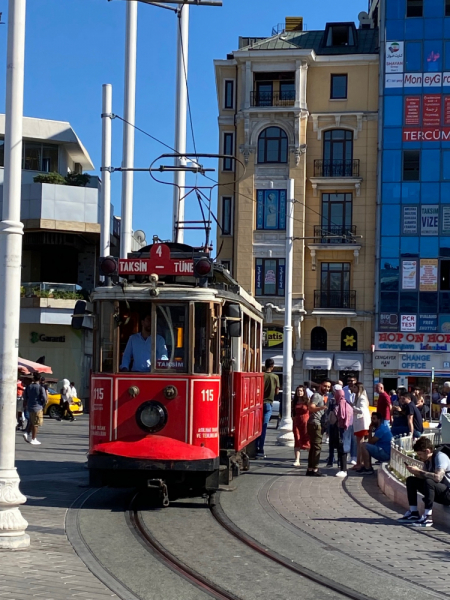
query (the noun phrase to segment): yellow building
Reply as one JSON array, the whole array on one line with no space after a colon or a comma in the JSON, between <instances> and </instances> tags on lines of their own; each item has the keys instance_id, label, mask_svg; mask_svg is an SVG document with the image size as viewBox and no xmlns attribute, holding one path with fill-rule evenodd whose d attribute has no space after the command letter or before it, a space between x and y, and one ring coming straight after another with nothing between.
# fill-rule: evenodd
<instances>
[{"instance_id":1,"label":"yellow building","mask_svg":"<svg viewBox=\"0 0 450 600\"><path fill-rule=\"evenodd\" d=\"M345 380L348 372L354 372L373 396L372 358L375 272L375 226L377 171L378 91L378 31L367 18L357 29L354 23L328 23L323 31L302 31L302 18L290 17L282 32L269 38L240 38L238 50L215 62L216 81L219 111L220 153L236 156L236 161L226 158L220 161L218 212L221 227L218 231L219 260L228 267L237 280L264 305L266 334L264 357L275 356L277 366L282 367L287 191L289 178L295 179L293 311L294 339L294 360L293 383L297 385L307 380L319 381L326 377Z\"/></svg>"}]
</instances>

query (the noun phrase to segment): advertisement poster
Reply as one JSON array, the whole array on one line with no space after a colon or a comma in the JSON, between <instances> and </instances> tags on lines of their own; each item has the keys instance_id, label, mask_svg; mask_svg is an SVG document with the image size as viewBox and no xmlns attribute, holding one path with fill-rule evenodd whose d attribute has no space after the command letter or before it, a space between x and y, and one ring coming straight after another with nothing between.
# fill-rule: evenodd
<instances>
[{"instance_id":1,"label":"advertisement poster","mask_svg":"<svg viewBox=\"0 0 450 600\"><path fill-rule=\"evenodd\" d=\"M438 235L439 231L439 205L421 205L421 235L426 235L433 236Z\"/></svg>"},{"instance_id":2,"label":"advertisement poster","mask_svg":"<svg viewBox=\"0 0 450 600\"><path fill-rule=\"evenodd\" d=\"M402 73L404 69L404 42L399 42L393 41L391 42L386 42L386 73Z\"/></svg>"},{"instance_id":3,"label":"advertisement poster","mask_svg":"<svg viewBox=\"0 0 450 600\"><path fill-rule=\"evenodd\" d=\"M444 124L448 126L450 125L450 96L446 95L445 97L444 95Z\"/></svg>"},{"instance_id":4,"label":"advertisement poster","mask_svg":"<svg viewBox=\"0 0 450 600\"><path fill-rule=\"evenodd\" d=\"M385 88L402 88L403 86L403 74L387 74L385 77Z\"/></svg>"},{"instance_id":5,"label":"advertisement poster","mask_svg":"<svg viewBox=\"0 0 450 600\"><path fill-rule=\"evenodd\" d=\"M285 229L286 225L286 190L271 190L258 190L257 197L257 229L274 230Z\"/></svg>"},{"instance_id":6,"label":"advertisement poster","mask_svg":"<svg viewBox=\"0 0 450 600\"><path fill-rule=\"evenodd\" d=\"M420 259L420 266L419 291L437 291L438 275L438 259Z\"/></svg>"},{"instance_id":7,"label":"advertisement poster","mask_svg":"<svg viewBox=\"0 0 450 600\"><path fill-rule=\"evenodd\" d=\"M448 334L450 333L450 315L439 315L439 331L443 333Z\"/></svg>"},{"instance_id":8,"label":"advertisement poster","mask_svg":"<svg viewBox=\"0 0 450 600\"><path fill-rule=\"evenodd\" d=\"M441 122L441 113L442 99L441 95L432 94L434 95L423 95L423 127L436 127L440 126Z\"/></svg>"},{"instance_id":9,"label":"advertisement poster","mask_svg":"<svg viewBox=\"0 0 450 600\"><path fill-rule=\"evenodd\" d=\"M416 315L401 315L400 320L401 327L401 331L414 332L416 331Z\"/></svg>"},{"instance_id":10,"label":"advertisement poster","mask_svg":"<svg viewBox=\"0 0 450 600\"><path fill-rule=\"evenodd\" d=\"M394 313L381 313L379 318L380 322L380 331L398 331L398 315Z\"/></svg>"},{"instance_id":11,"label":"advertisement poster","mask_svg":"<svg viewBox=\"0 0 450 600\"><path fill-rule=\"evenodd\" d=\"M442 232L445 233L450 233L450 206L443 206L442 209Z\"/></svg>"},{"instance_id":12,"label":"advertisement poster","mask_svg":"<svg viewBox=\"0 0 450 600\"><path fill-rule=\"evenodd\" d=\"M437 331L438 321L438 316L435 314L419 314L418 327L418 332L433 332Z\"/></svg>"},{"instance_id":13,"label":"advertisement poster","mask_svg":"<svg viewBox=\"0 0 450 600\"><path fill-rule=\"evenodd\" d=\"M406 96L405 99L405 125L421 125L421 96Z\"/></svg>"},{"instance_id":14,"label":"advertisement poster","mask_svg":"<svg viewBox=\"0 0 450 600\"><path fill-rule=\"evenodd\" d=\"M417 284L417 260L404 260L402 263L402 290L416 290Z\"/></svg>"},{"instance_id":15,"label":"advertisement poster","mask_svg":"<svg viewBox=\"0 0 450 600\"><path fill-rule=\"evenodd\" d=\"M405 235L418 235L418 206L403 206L403 220L402 233Z\"/></svg>"}]
</instances>

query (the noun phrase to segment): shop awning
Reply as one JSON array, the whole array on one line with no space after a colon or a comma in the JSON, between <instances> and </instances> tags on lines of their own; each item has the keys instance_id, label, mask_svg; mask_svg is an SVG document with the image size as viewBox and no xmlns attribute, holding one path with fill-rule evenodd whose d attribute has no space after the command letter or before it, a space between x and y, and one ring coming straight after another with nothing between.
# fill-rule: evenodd
<instances>
[{"instance_id":1,"label":"shop awning","mask_svg":"<svg viewBox=\"0 0 450 600\"><path fill-rule=\"evenodd\" d=\"M271 358L274 360L274 366L277 368L283 368L283 354L281 353L275 354L274 350L269 350L265 349L267 350L263 350L263 364L266 359Z\"/></svg>"},{"instance_id":2,"label":"shop awning","mask_svg":"<svg viewBox=\"0 0 450 600\"><path fill-rule=\"evenodd\" d=\"M25 359L18 357L18 370L25 375L36 372L41 373L45 373L52 374L52 370L51 367L38 363Z\"/></svg>"},{"instance_id":3,"label":"shop awning","mask_svg":"<svg viewBox=\"0 0 450 600\"><path fill-rule=\"evenodd\" d=\"M333 357L333 353L319 352L305 352L303 356L303 368L313 370L326 370L328 371L332 369Z\"/></svg>"},{"instance_id":4,"label":"shop awning","mask_svg":"<svg viewBox=\"0 0 450 600\"><path fill-rule=\"evenodd\" d=\"M336 353L334 357L334 369L337 371L352 371L363 372L363 367L364 359L363 354L357 353Z\"/></svg>"}]
</instances>

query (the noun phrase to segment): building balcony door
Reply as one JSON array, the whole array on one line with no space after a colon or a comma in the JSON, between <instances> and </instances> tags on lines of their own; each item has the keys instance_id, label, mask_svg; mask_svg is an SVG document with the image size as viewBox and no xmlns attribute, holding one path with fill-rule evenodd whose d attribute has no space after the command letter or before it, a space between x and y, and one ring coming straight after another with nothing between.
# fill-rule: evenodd
<instances>
[{"instance_id":1,"label":"building balcony door","mask_svg":"<svg viewBox=\"0 0 450 600\"><path fill-rule=\"evenodd\" d=\"M355 308L356 292L350 289L350 263L321 263L321 290L316 294L315 301L315 306L319 308Z\"/></svg>"},{"instance_id":2,"label":"building balcony door","mask_svg":"<svg viewBox=\"0 0 450 600\"><path fill-rule=\"evenodd\" d=\"M325 131L324 136L323 168L324 172L323 176L332 177L351 177L353 174L353 132L349 130L337 129Z\"/></svg>"},{"instance_id":3,"label":"building balcony door","mask_svg":"<svg viewBox=\"0 0 450 600\"><path fill-rule=\"evenodd\" d=\"M329 194L327 193L322 195L322 236L327 238L327 243L348 243L347 238L351 239L352 233L352 194L345 193L335 194ZM328 239L328 233L330 236Z\"/></svg>"}]
</instances>

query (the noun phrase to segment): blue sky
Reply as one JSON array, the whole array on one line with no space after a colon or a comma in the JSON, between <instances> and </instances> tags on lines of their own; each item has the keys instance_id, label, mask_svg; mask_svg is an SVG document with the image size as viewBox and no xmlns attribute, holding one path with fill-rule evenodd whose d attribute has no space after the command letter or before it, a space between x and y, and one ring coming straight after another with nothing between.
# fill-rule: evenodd
<instances>
[{"instance_id":1,"label":"blue sky","mask_svg":"<svg viewBox=\"0 0 450 600\"><path fill-rule=\"evenodd\" d=\"M24 113L27 116L69 121L90 154L98 175L101 155L101 87L104 82L113 84L113 112L123 116L125 0L27 0L27 19ZM318 0L311 2L296 0L223 0L223 7L190 7L190 37L189 82L195 138L198 152L218 152L217 107L213 61L236 49L239 36L270 36L273 26L284 21L285 16L303 16L307 29L322 29L327 21L357 21L358 12L367 9L368 0ZM174 112L176 45L176 18L172 12L140 3L138 9L138 35L136 125L170 145L174 139ZM133 226L146 232L149 241L154 233L167 240L171 234L172 187L154 183L146 173L135 175ZM145 167L166 149L136 131L135 167ZM0 111L4 112L5 98L6 42L7 26L1 25L0 33ZM122 124L117 118L113 123L113 166L120 166L122 147ZM112 175L112 199L116 214L120 214L121 175L117 173ZM191 200L187 208L187 218L198 219L200 214ZM7 0L0 0L3 21L7 21ZM201 243L203 239L191 234L187 241ZM188 134L188 150L192 150L192 138Z\"/></svg>"}]
</instances>

